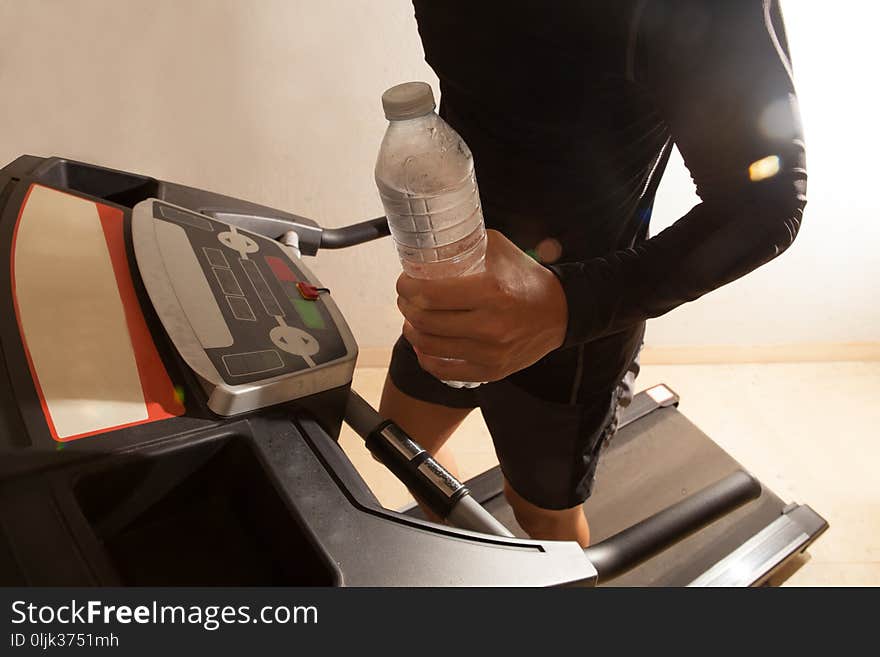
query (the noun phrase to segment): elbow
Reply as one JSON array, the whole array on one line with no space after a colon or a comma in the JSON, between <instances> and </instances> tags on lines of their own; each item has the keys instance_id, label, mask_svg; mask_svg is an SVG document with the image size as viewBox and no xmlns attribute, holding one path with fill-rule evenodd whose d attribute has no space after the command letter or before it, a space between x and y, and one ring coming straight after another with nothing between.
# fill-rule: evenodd
<instances>
[{"instance_id":1,"label":"elbow","mask_svg":"<svg viewBox=\"0 0 880 657\"><path fill-rule=\"evenodd\" d=\"M724 228L716 232L708 243L706 252L714 254L713 258L704 258L700 263L699 271L706 279L722 284L726 284L760 267L779 256L791 247L800 231L806 200L804 194L781 194L778 190L772 194L764 194L759 198L753 197L729 212Z\"/></svg>"},{"instance_id":2,"label":"elbow","mask_svg":"<svg viewBox=\"0 0 880 657\"><path fill-rule=\"evenodd\" d=\"M765 157L755 161L748 167L748 181L742 189L746 208L739 208L747 211L756 239L755 243L757 260L765 262L781 254L790 248L799 233L807 200L807 170L803 142L799 137L785 147L771 148L770 152L777 151L779 155Z\"/></svg>"},{"instance_id":3,"label":"elbow","mask_svg":"<svg viewBox=\"0 0 880 657\"><path fill-rule=\"evenodd\" d=\"M805 194L788 194L786 198L778 199L769 205L762 213L762 219L767 231L767 237L765 245L770 251L770 259L777 257L790 248L800 231L806 204Z\"/></svg>"},{"instance_id":4,"label":"elbow","mask_svg":"<svg viewBox=\"0 0 880 657\"><path fill-rule=\"evenodd\" d=\"M770 221L770 230L764 246L768 248L770 256L767 260L777 257L790 248L799 233L802 221L804 205L789 209L784 212L774 213L774 217Z\"/></svg>"},{"instance_id":5,"label":"elbow","mask_svg":"<svg viewBox=\"0 0 880 657\"><path fill-rule=\"evenodd\" d=\"M751 214L758 224L756 234L763 236L758 242L760 253L759 260L765 262L778 256L790 248L799 233L806 205L806 174L802 169L785 176L779 176L776 180L763 183L752 200Z\"/></svg>"}]
</instances>

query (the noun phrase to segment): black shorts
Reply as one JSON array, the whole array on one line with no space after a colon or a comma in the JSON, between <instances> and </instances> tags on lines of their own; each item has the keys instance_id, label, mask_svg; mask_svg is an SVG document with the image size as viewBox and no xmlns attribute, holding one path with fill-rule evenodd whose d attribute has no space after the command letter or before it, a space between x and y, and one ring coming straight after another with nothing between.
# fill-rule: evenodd
<instances>
[{"instance_id":1,"label":"black shorts","mask_svg":"<svg viewBox=\"0 0 880 657\"><path fill-rule=\"evenodd\" d=\"M616 431L619 408L631 401L633 381L638 372L638 355L644 328L642 324L633 332L612 336L587 346L581 345L555 351L528 368L497 382L487 383L472 389L456 389L446 385L422 369L410 344L401 335L394 347L389 372L396 387L404 393L420 400L456 408L480 408L492 437L502 472L516 492L531 503L546 509L568 509L583 503L590 495L601 450Z\"/></svg>"}]
</instances>

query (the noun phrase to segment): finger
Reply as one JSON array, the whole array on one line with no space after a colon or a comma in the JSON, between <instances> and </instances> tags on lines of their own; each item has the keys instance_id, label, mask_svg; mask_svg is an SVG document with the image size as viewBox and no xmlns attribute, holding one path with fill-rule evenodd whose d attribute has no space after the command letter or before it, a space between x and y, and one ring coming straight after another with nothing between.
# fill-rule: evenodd
<instances>
[{"instance_id":1,"label":"finger","mask_svg":"<svg viewBox=\"0 0 880 657\"><path fill-rule=\"evenodd\" d=\"M503 359L503 354L499 353L499 349L491 345L468 339L443 337L426 334L419 331L406 322L402 333L417 353L441 358L465 360L480 365L492 365Z\"/></svg>"},{"instance_id":2,"label":"finger","mask_svg":"<svg viewBox=\"0 0 880 657\"><path fill-rule=\"evenodd\" d=\"M397 304L402 315L416 328L422 332L440 336L455 337L468 337L478 339L484 337L483 322L481 318L485 314L480 311L426 310L413 304L402 297L398 297Z\"/></svg>"},{"instance_id":3,"label":"finger","mask_svg":"<svg viewBox=\"0 0 880 657\"><path fill-rule=\"evenodd\" d=\"M440 380L449 381L482 382L494 380L490 375L490 371L487 367L459 360L451 360L424 355L419 355L419 362L422 368Z\"/></svg>"},{"instance_id":4,"label":"finger","mask_svg":"<svg viewBox=\"0 0 880 657\"><path fill-rule=\"evenodd\" d=\"M435 280L415 279L403 274L397 279L397 294L406 299L412 304L425 309L438 310L470 310L481 307L490 295L493 279L486 272L467 276Z\"/></svg>"}]
</instances>

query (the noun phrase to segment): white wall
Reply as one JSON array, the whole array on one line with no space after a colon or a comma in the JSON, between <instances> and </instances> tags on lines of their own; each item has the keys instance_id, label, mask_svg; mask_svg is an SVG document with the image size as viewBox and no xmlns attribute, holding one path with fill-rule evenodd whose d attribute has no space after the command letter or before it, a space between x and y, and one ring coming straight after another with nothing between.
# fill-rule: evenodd
<instances>
[{"instance_id":1,"label":"white wall","mask_svg":"<svg viewBox=\"0 0 880 657\"><path fill-rule=\"evenodd\" d=\"M378 95L389 85L414 78L437 82L424 63L410 3L403 0L0 0L0 163L24 153L62 155L211 189L300 213L333 227L382 213L372 181L372 167L384 126ZM790 2L785 6L808 141L810 201L802 233L790 252L754 275L653 323L650 344L733 344L880 340L877 202L868 197L875 176L869 158L871 114L877 102L867 50L879 12L868 2ZM364 348L389 346L401 323L394 304L393 283L399 270L392 247L387 241L322 256L312 266L333 292ZM656 212L657 228L684 213L695 201L689 179L678 161L663 183Z\"/></svg>"}]
</instances>

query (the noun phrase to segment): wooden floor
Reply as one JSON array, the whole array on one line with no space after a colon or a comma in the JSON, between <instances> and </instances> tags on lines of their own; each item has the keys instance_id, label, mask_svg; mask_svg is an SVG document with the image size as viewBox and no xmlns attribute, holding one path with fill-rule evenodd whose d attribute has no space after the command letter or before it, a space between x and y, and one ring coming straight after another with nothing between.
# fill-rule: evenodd
<instances>
[{"instance_id":1,"label":"wooden floor","mask_svg":"<svg viewBox=\"0 0 880 657\"><path fill-rule=\"evenodd\" d=\"M880 586L880 362L815 362L809 363L705 365L645 365L637 385L640 390L662 381L681 394L681 411L786 501L806 502L829 521L831 528L810 550L812 559L788 580L787 585ZM471 414L452 439L461 474L465 480L497 464L487 430L478 411ZM359 440L345 427L341 444L384 505L396 509L412 500L406 490L367 454ZM355 373L354 387L369 401L377 404L386 370L379 368L361 368Z\"/></svg>"}]
</instances>

